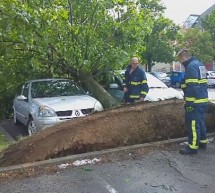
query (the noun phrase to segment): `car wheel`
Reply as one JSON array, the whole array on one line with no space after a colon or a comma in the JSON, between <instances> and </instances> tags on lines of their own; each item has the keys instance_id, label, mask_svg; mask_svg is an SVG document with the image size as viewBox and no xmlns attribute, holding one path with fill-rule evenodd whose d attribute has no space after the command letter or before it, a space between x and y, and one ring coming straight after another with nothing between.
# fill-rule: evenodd
<instances>
[{"instance_id":1,"label":"car wheel","mask_svg":"<svg viewBox=\"0 0 215 193\"><path fill-rule=\"evenodd\" d=\"M15 109L14 108L13 117L13 121L15 125L19 125L20 123L20 122L17 118Z\"/></svg>"},{"instance_id":2,"label":"car wheel","mask_svg":"<svg viewBox=\"0 0 215 193\"><path fill-rule=\"evenodd\" d=\"M32 118L30 118L28 122L28 123L27 127L29 136L30 136L34 133L37 132L37 129L34 122Z\"/></svg>"}]
</instances>

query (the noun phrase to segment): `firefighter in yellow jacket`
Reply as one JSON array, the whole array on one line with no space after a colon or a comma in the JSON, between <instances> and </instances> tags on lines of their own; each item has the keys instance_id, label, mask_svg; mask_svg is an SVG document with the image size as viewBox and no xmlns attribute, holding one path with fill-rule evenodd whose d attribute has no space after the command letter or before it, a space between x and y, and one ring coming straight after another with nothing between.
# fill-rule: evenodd
<instances>
[{"instance_id":1,"label":"firefighter in yellow jacket","mask_svg":"<svg viewBox=\"0 0 215 193\"><path fill-rule=\"evenodd\" d=\"M146 74L145 73L138 65L139 62L137 57L133 57L130 64L127 68L125 74L124 90L125 94L125 103L132 103L138 100L144 100L149 90L149 88L147 82Z\"/></svg>"},{"instance_id":2,"label":"firefighter in yellow jacket","mask_svg":"<svg viewBox=\"0 0 215 193\"><path fill-rule=\"evenodd\" d=\"M208 93L207 88L206 69L203 63L194 57L191 56L187 49L182 49L178 54L179 61L182 63L185 68L185 74L183 82L181 84L184 93L185 105L185 123L188 130L188 146L187 146L179 151L182 154L196 154L199 148L206 149L207 145L206 134L205 118L205 114L207 109L208 101Z\"/></svg>"}]
</instances>

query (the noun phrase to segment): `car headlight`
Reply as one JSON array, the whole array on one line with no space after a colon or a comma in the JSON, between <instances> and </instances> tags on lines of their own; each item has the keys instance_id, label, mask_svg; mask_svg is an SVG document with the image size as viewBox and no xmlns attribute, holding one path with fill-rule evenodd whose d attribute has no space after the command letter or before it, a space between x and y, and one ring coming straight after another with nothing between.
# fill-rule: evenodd
<instances>
[{"instance_id":1,"label":"car headlight","mask_svg":"<svg viewBox=\"0 0 215 193\"><path fill-rule=\"evenodd\" d=\"M97 101L96 103L95 101L94 110L95 111L102 111L103 109L103 107L99 101Z\"/></svg>"},{"instance_id":2,"label":"car headlight","mask_svg":"<svg viewBox=\"0 0 215 193\"><path fill-rule=\"evenodd\" d=\"M54 110L47 106L41 106L39 107L39 111L38 115L41 117L50 117L57 116Z\"/></svg>"}]
</instances>

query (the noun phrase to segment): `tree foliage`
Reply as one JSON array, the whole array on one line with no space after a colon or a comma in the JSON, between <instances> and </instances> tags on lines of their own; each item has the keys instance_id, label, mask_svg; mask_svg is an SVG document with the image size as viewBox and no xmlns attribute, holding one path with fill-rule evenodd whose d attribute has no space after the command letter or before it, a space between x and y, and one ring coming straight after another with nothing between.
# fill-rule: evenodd
<instances>
[{"instance_id":1,"label":"tree foliage","mask_svg":"<svg viewBox=\"0 0 215 193\"><path fill-rule=\"evenodd\" d=\"M154 23L152 33L145 38L146 47L145 51L142 52L142 57L146 63L147 65L147 70L151 72L152 63L155 62L166 62L164 63L172 62L174 59L174 49L175 42L179 28L179 27L175 25L172 21L162 16L160 16L154 20Z\"/></svg>"},{"instance_id":2,"label":"tree foliage","mask_svg":"<svg viewBox=\"0 0 215 193\"><path fill-rule=\"evenodd\" d=\"M215 12L214 10L211 14L207 15L200 20L199 25L195 28L191 28L187 30L182 29L179 34L178 32L177 40L178 44L177 45L177 50L181 49L182 48L188 48L194 56L198 57L201 60L205 63L211 63L214 61L215 57Z\"/></svg>"},{"instance_id":3,"label":"tree foliage","mask_svg":"<svg viewBox=\"0 0 215 193\"><path fill-rule=\"evenodd\" d=\"M205 17L201 22L201 24L204 30L209 32L211 36L212 40L213 48L213 60L215 60L215 49L214 51L215 47L215 11L213 11L213 12Z\"/></svg>"},{"instance_id":4,"label":"tree foliage","mask_svg":"<svg viewBox=\"0 0 215 193\"><path fill-rule=\"evenodd\" d=\"M189 30L182 32L178 39L178 45L179 49L181 48L185 48L189 49L192 54L197 57L205 63L209 63L213 61L214 52L213 43L211 35L208 31L202 31L201 29L197 28L190 28Z\"/></svg>"},{"instance_id":5,"label":"tree foliage","mask_svg":"<svg viewBox=\"0 0 215 193\"><path fill-rule=\"evenodd\" d=\"M57 0L48 1L36 0L32 1L28 0L10 0L1 2L0 9L1 16L0 21L0 41L1 45L0 50L1 80L0 91L2 94L0 100L2 101L8 94L12 98L11 94L14 93L21 84L28 79L39 78L44 78L58 76L68 76L86 83L86 81L97 79L101 73L113 69L120 68L133 54L137 54L144 50L144 38L151 32L153 21L151 9L150 5L151 1L144 1L146 7L141 7L139 1L121 0L84 0L80 1L76 0ZM93 88L92 92L97 90ZM101 101L105 103L108 101Z\"/></svg>"}]
</instances>

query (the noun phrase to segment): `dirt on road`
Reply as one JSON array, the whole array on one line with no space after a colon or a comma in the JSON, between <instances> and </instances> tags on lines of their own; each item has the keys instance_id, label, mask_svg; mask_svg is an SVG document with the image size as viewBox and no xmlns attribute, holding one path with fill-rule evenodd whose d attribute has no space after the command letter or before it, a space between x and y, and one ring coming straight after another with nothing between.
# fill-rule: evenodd
<instances>
[{"instance_id":1,"label":"dirt on road","mask_svg":"<svg viewBox=\"0 0 215 193\"><path fill-rule=\"evenodd\" d=\"M65 156L69 155L106 149L111 148L161 140L186 136L186 131L184 121L184 110L183 106L184 102L181 100L169 100L151 103L141 102L132 105L128 105L92 114L86 117L70 120L46 129L22 140L11 146L0 154L0 166L7 166L38 161Z\"/></svg>"}]
</instances>

